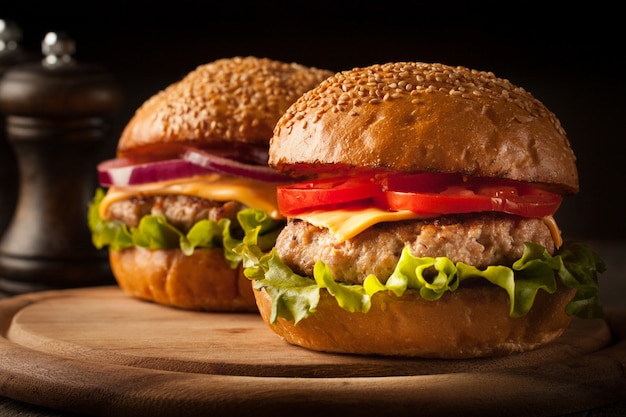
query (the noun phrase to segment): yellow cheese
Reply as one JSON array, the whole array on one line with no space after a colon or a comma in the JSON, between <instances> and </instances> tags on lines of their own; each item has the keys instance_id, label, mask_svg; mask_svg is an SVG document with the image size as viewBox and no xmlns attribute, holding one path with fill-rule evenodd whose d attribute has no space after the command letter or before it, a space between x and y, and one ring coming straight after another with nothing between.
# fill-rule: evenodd
<instances>
[{"instance_id":1,"label":"yellow cheese","mask_svg":"<svg viewBox=\"0 0 626 417\"><path fill-rule=\"evenodd\" d=\"M381 209L372 207L373 208L349 210L315 211L299 214L295 217L305 221L318 227L327 228L334 234L340 242L350 239L370 227L377 223L417 219L423 219L424 217L410 211L389 212ZM554 241L557 248L562 245L562 240L561 233L557 225L555 220L551 215L542 219L550 230Z\"/></svg>"},{"instance_id":2,"label":"yellow cheese","mask_svg":"<svg viewBox=\"0 0 626 417\"><path fill-rule=\"evenodd\" d=\"M553 240L555 243L556 248L559 248L563 243L561 232L553 216L548 216L543 218L543 220L546 225L550 230Z\"/></svg>"},{"instance_id":3,"label":"yellow cheese","mask_svg":"<svg viewBox=\"0 0 626 417\"><path fill-rule=\"evenodd\" d=\"M276 199L276 184L237 177L215 174L211 174L203 176L120 187L113 186L109 188L100 206L100 216L104 218L107 208L114 202L127 199L136 196L165 195L172 194L196 196L217 201L238 201L247 206L265 211L273 218L277 219L282 218L278 210Z\"/></svg>"},{"instance_id":4,"label":"yellow cheese","mask_svg":"<svg viewBox=\"0 0 626 417\"><path fill-rule=\"evenodd\" d=\"M424 217L407 210L392 212L373 207L365 209L345 210L315 211L299 214L296 217L312 224L318 227L325 227L335 234L340 241L348 240L377 223L415 219L425 218Z\"/></svg>"}]
</instances>

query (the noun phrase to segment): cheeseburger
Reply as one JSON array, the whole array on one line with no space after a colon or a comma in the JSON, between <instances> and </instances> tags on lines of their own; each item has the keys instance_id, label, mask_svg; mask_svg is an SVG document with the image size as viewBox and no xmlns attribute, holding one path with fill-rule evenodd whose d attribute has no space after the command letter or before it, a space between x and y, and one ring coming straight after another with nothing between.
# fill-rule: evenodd
<instances>
[{"instance_id":1,"label":"cheeseburger","mask_svg":"<svg viewBox=\"0 0 626 417\"><path fill-rule=\"evenodd\" d=\"M231 59L221 59L198 67L180 80L151 97L137 110L124 129L118 142L116 158L102 162L98 167L101 187L97 192L90 207L89 222L94 245L99 248L108 247L111 268L118 285L131 296L185 309L212 311L257 311L250 282L242 274L241 257L231 250L251 232L267 251L272 247L277 233L284 222L276 203L276 185L286 181L286 177L267 166L268 144L276 121L298 97L332 74L325 70L253 57L236 57Z\"/></svg>"},{"instance_id":2,"label":"cheeseburger","mask_svg":"<svg viewBox=\"0 0 626 417\"><path fill-rule=\"evenodd\" d=\"M491 73L437 64L402 62L353 69L335 74L297 100L277 123L270 143L269 165L284 174L304 176L301 181L277 187L279 210L288 220L271 251L264 252L251 240L237 250L244 255L245 273L253 282L259 311L271 329L290 343L315 350L344 353L445 358L466 358L502 355L534 349L558 338L575 315L590 318L602 316L596 275L605 268L598 256L580 243L564 243L554 216L564 196L578 192L579 186L574 154L559 119L528 92Z\"/></svg>"}]
</instances>

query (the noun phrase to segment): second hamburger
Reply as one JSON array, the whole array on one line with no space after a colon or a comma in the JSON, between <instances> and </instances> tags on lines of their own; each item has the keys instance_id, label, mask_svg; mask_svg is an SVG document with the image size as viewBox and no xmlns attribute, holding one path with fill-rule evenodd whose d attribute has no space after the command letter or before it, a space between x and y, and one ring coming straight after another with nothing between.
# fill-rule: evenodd
<instances>
[{"instance_id":1,"label":"second hamburger","mask_svg":"<svg viewBox=\"0 0 626 417\"><path fill-rule=\"evenodd\" d=\"M605 270L602 261L584 245L564 242L554 217L564 196L578 192L578 174L573 151L558 118L528 92L491 73L437 64L401 62L360 68L335 74L295 102L277 124L270 145L269 164L282 172L307 177L307 181L277 187L280 212L289 219L269 255L251 243L243 249L247 276L254 281L259 311L272 330L292 344L316 350L343 353L453 358L501 355L535 349L560 337L575 315L588 318L602 316L596 274Z\"/></svg>"},{"instance_id":2,"label":"second hamburger","mask_svg":"<svg viewBox=\"0 0 626 417\"><path fill-rule=\"evenodd\" d=\"M215 61L198 67L182 79L151 97L138 109L123 131L117 147L117 158L101 163L98 167L101 185L108 188L106 192L99 190L90 209L89 222L94 244L99 248L108 247L112 271L120 287L134 297L180 308L211 311L257 311L249 281L241 273L240 256L232 251L246 233L256 233L268 250L285 221L276 205L276 185L288 180L267 166L267 147L276 121L296 99L332 73L325 70L256 57L235 57Z\"/></svg>"}]
</instances>

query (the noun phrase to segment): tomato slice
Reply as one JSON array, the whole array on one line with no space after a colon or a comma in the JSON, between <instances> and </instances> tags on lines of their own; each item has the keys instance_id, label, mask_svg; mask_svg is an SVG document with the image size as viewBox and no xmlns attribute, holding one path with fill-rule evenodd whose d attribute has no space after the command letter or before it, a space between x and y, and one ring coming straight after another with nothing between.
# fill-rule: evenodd
<instances>
[{"instance_id":1,"label":"tomato slice","mask_svg":"<svg viewBox=\"0 0 626 417\"><path fill-rule=\"evenodd\" d=\"M371 198L382 193L382 186L373 176L369 175L352 177L332 178L318 180L308 181L277 187L277 200L280 211L285 215L290 215L319 207L334 206L355 202Z\"/></svg>"},{"instance_id":2,"label":"tomato slice","mask_svg":"<svg viewBox=\"0 0 626 417\"><path fill-rule=\"evenodd\" d=\"M562 201L561 196L527 184L512 181L484 178L467 178L460 174L419 173L421 174L392 174L375 176L369 175L315 180L277 187L278 204L283 215L290 216L307 210L370 206L374 205L386 210L396 211L407 210L430 217L446 214L496 211L528 217L544 217L555 213Z\"/></svg>"},{"instance_id":3,"label":"tomato slice","mask_svg":"<svg viewBox=\"0 0 626 417\"><path fill-rule=\"evenodd\" d=\"M391 174L384 177L381 181L385 190L398 191L425 192L429 192L433 193L443 191L448 187L455 184L461 184L464 180L461 174L424 173L423 173L416 174Z\"/></svg>"},{"instance_id":4,"label":"tomato slice","mask_svg":"<svg viewBox=\"0 0 626 417\"><path fill-rule=\"evenodd\" d=\"M528 217L539 218L554 214L562 202L562 196L538 188L522 184L517 185L511 182L493 182L488 180L486 185L477 180L473 180L466 183L451 185L440 191L429 192L417 191L398 191L388 190L377 201L394 211L408 210L418 213L430 214L434 213L445 214L496 211Z\"/></svg>"}]
</instances>

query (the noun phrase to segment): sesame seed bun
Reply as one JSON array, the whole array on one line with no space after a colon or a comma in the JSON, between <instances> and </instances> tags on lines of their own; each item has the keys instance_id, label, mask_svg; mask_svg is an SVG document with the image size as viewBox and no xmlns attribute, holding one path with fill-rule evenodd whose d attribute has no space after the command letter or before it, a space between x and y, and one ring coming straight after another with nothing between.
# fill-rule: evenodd
<instances>
[{"instance_id":1,"label":"sesame seed bun","mask_svg":"<svg viewBox=\"0 0 626 417\"><path fill-rule=\"evenodd\" d=\"M455 173L486 177L494 177L545 184L562 193L576 193L579 187L575 157L559 120L543 104L522 88L491 73L437 64L402 62L353 69L335 74L299 99L278 122L272 140L269 163L281 170L316 175L326 166L336 172L341 169L366 168Z\"/></svg>"},{"instance_id":2,"label":"sesame seed bun","mask_svg":"<svg viewBox=\"0 0 626 417\"><path fill-rule=\"evenodd\" d=\"M340 353L439 358L467 358L509 354L535 349L558 338L571 322L570 304L576 292L552 267L529 269L520 274L516 269L528 248L557 257L562 236L550 214L542 218L504 213L449 213L426 219L372 218L365 199L362 205L331 207L327 217L323 205L293 213L277 239L274 258L260 264L264 277L251 268L250 275L255 277L255 296L259 310L270 329L290 343L315 350ZM560 122L544 105L525 90L493 74L460 67L414 62L399 62L353 69L335 74L299 98L278 121L270 142L269 164L282 171L313 178L364 173L459 173L469 176L504 179L532 183L561 194L576 193L579 187L575 157ZM364 228L344 240L332 230L335 221L350 216ZM428 261L445 259L459 269L449 274L428 265ZM555 282L554 291L522 291L533 286L532 281ZM513 310L521 301L529 307L523 314L514 314ZM447 278L450 286L438 291ZM406 250L415 260L400 255ZM291 279L278 280L280 272ZM494 273L487 280L481 273ZM291 270L297 279L283 271Z\"/></svg>"},{"instance_id":3,"label":"sesame seed bun","mask_svg":"<svg viewBox=\"0 0 626 417\"><path fill-rule=\"evenodd\" d=\"M372 299L372 307L367 313L349 312L340 307L327 290L322 290L316 312L296 324L281 317L273 324L269 324L272 300L264 289L254 293L262 317L271 329L288 343L314 350L337 353L452 359L498 356L528 351L557 339L573 319L565 313L565 306L573 297L575 291L561 286L555 294L539 293L531 310L524 317L512 318L508 315L509 303L505 293L495 286L478 286L447 293L437 301L424 300L414 291L407 291L401 298L389 292L378 293Z\"/></svg>"},{"instance_id":4,"label":"sesame seed bun","mask_svg":"<svg viewBox=\"0 0 626 417\"><path fill-rule=\"evenodd\" d=\"M267 147L275 124L287 108L301 95L332 74L331 71L263 58L251 57L236 57L221 59L199 66L180 80L149 98L136 112L123 131L117 149L120 157L132 153L141 153L143 149L152 149L166 145L190 144L195 146L243 143Z\"/></svg>"},{"instance_id":5,"label":"sesame seed bun","mask_svg":"<svg viewBox=\"0 0 626 417\"><path fill-rule=\"evenodd\" d=\"M246 312L257 312L251 282L243 275L241 266L233 270L224 261L222 248L205 249L197 249L190 255L185 255L179 250L150 250L136 247L117 251L108 251L111 268L121 289L133 297L183 309L194 310Z\"/></svg>"},{"instance_id":6,"label":"sesame seed bun","mask_svg":"<svg viewBox=\"0 0 626 417\"><path fill-rule=\"evenodd\" d=\"M269 140L276 122L288 107L301 95L332 74L330 71L257 57L236 57L217 60L196 68L179 81L152 96L140 106L123 131L118 143L117 156L135 158L141 161L180 157L181 149L186 146L198 147L211 153L221 149L236 150L243 159L257 147L262 158L252 158L252 163L266 163ZM230 268L222 247L212 249L196 248L192 254L187 256L179 249L144 249L140 247L131 247L121 250L110 250L110 262L115 279L124 291L135 297L179 308L210 311L257 311L249 280L242 275L241 267ZM167 200L145 209L148 196L168 197L169 193L158 189L159 183L147 192L140 187L113 187L118 191L132 193L120 203L131 202L123 209L112 208L118 201L111 203L103 217L135 227L141 222L134 217L135 213L152 214L152 209L161 215L185 216L187 212L191 220L170 221L169 225L205 220L215 213L215 223L224 218L231 221L231 233L239 227L237 216L225 208L230 203L219 199L204 212L192 206L196 200L207 200L203 182L194 178L182 178L194 186L184 190L189 197L186 207L176 206ZM255 196L271 189L272 198L276 188L264 184L255 188ZM237 207L249 208L244 204L235 201ZM193 217L198 210L204 218ZM110 187L106 196L114 195ZM209 190L215 184L207 183Z\"/></svg>"}]
</instances>

